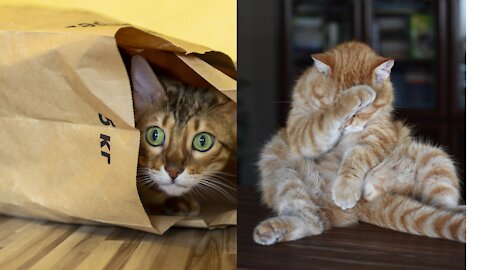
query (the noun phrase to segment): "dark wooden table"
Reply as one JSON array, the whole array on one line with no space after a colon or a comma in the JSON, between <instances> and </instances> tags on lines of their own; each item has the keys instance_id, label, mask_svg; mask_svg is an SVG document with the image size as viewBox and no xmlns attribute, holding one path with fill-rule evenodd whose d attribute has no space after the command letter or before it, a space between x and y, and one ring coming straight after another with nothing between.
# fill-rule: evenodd
<instances>
[{"instance_id":1,"label":"dark wooden table","mask_svg":"<svg viewBox=\"0 0 480 270\"><path fill-rule=\"evenodd\" d=\"M259 204L259 194L253 187L239 187L237 195L239 203L237 248L238 252L238 269L368 269L465 269L465 260L466 246L462 243L451 241L411 235L380 228L369 224L361 224L351 227L331 230L321 235L290 242L286 242L270 246L257 245L252 239L252 231L259 222L272 214L269 210Z\"/></svg>"}]
</instances>

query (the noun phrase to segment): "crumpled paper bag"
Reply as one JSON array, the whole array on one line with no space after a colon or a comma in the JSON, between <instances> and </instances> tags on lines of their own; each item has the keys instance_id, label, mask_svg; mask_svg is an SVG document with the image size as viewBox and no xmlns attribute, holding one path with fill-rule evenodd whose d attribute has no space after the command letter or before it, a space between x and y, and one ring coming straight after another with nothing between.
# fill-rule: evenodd
<instances>
[{"instance_id":1,"label":"crumpled paper bag","mask_svg":"<svg viewBox=\"0 0 480 270\"><path fill-rule=\"evenodd\" d=\"M236 206L231 203L215 203L203 208L199 217L193 218L174 216L148 216L140 201L136 185L136 173L140 134L135 128L131 87L126 66L121 57L128 58L135 54L141 54L157 68L188 83L200 86L210 84L236 101L236 71L231 59L226 55L201 46L141 29L90 13L79 11L64 11L36 8L24 8L2 7L0 14L0 213L18 216L45 219L63 222L94 224L111 224L160 234L174 225L210 228L236 224Z\"/></svg>"}]
</instances>

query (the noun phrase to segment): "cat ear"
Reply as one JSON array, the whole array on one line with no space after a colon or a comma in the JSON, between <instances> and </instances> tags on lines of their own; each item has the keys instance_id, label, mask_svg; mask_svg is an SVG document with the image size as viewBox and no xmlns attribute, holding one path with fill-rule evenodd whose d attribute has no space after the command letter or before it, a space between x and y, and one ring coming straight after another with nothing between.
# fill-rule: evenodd
<instances>
[{"instance_id":1,"label":"cat ear","mask_svg":"<svg viewBox=\"0 0 480 270\"><path fill-rule=\"evenodd\" d=\"M391 70L394 64L394 60L392 59L382 59L379 65L375 68L373 72L375 77L375 83L378 84L390 77Z\"/></svg>"},{"instance_id":2,"label":"cat ear","mask_svg":"<svg viewBox=\"0 0 480 270\"><path fill-rule=\"evenodd\" d=\"M215 112L221 114L229 116L227 117L229 118L225 121L232 124L235 126L236 129L235 123L237 119L237 103L236 103L233 101L229 100L227 103L220 105L215 108Z\"/></svg>"},{"instance_id":3,"label":"cat ear","mask_svg":"<svg viewBox=\"0 0 480 270\"><path fill-rule=\"evenodd\" d=\"M147 108L162 101L166 101L166 93L165 89L146 60L140 55L136 55L132 57L131 64L131 76L133 87L133 96L134 106L136 110L142 111Z\"/></svg>"},{"instance_id":4,"label":"cat ear","mask_svg":"<svg viewBox=\"0 0 480 270\"><path fill-rule=\"evenodd\" d=\"M225 103L220 105L215 106L209 113L213 115L221 116L222 117L222 121L231 129L231 134L232 134L236 135L233 137L236 137L237 131L237 103L231 100L227 100L229 101Z\"/></svg>"},{"instance_id":5,"label":"cat ear","mask_svg":"<svg viewBox=\"0 0 480 270\"><path fill-rule=\"evenodd\" d=\"M324 54L320 53L319 54L315 54L311 55L312 59L314 60L314 64L317 70L322 73L327 77L329 77L330 76L334 61L332 56L328 54Z\"/></svg>"}]
</instances>

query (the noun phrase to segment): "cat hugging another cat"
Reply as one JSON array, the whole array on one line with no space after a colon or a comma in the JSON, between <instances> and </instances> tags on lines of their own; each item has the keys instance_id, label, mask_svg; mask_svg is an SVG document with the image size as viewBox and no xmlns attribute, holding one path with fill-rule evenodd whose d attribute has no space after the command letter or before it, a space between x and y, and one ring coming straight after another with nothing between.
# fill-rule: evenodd
<instances>
[{"instance_id":1,"label":"cat hugging another cat","mask_svg":"<svg viewBox=\"0 0 480 270\"><path fill-rule=\"evenodd\" d=\"M274 211L276 215L261 222L254 230L253 237L256 242L263 245L271 245L278 242L294 240L322 233L330 228L348 226L360 221L407 233L457 240L466 242L466 208L459 205L459 182L453 162L445 152L438 148L416 140L410 136L409 128L401 122L392 119L393 88L389 78L394 61L377 55L366 45L358 42L346 42L325 53L313 55L314 65L306 70L296 84L293 94L293 102L288 117L286 128L280 130L263 149L259 163L261 178L260 186L264 203Z\"/></svg>"},{"instance_id":2,"label":"cat hugging another cat","mask_svg":"<svg viewBox=\"0 0 480 270\"><path fill-rule=\"evenodd\" d=\"M235 176L224 171L226 166L235 161L236 153L236 103L214 88L201 88L189 86L171 78L157 76L143 56L135 55L131 62L131 77L133 88L133 97L136 127L141 131L140 148L138 162L137 185L142 203L149 214L197 216L201 210L198 198L222 203L214 197L221 197L234 201L230 191L235 183L228 179Z\"/></svg>"}]
</instances>

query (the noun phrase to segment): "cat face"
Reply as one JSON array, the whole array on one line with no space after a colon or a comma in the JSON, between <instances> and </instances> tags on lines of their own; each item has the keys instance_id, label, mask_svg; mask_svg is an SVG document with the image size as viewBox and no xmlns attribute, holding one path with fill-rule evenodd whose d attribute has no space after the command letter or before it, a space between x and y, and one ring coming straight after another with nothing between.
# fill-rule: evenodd
<instances>
[{"instance_id":1,"label":"cat face","mask_svg":"<svg viewBox=\"0 0 480 270\"><path fill-rule=\"evenodd\" d=\"M362 110L356 114L351 118L347 120L344 132L346 134L361 132L370 121L376 116L381 113L381 110L379 110L371 106Z\"/></svg>"},{"instance_id":2,"label":"cat face","mask_svg":"<svg viewBox=\"0 0 480 270\"><path fill-rule=\"evenodd\" d=\"M236 107L234 103L214 89L200 89L184 85L180 82L167 79L158 80L146 61L138 55L132 59L132 74L134 103L136 122L136 127L141 131L141 137L139 159L139 179L146 184L159 189L171 196L176 196L186 193L200 183L208 185L206 181L222 170L235 150L236 138Z\"/></svg>"},{"instance_id":3,"label":"cat face","mask_svg":"<svg viewBox=\"0 0 480 270\"><path fill-rule=\"evenodd\" d=\"M315 69L318 74L318 85L331 90L334 94L334 100L338 99L343 91L353 86L360 85L369 85L376 91L376 98L373 104L365 108L348 121L344 132L349 133L361 131L370 120L381 114L389 114L392 110L393 96L393 88L389 80L391 68L393 67L394 61L377 55L367 45L357 42L348 42L340 45L325 53L311 55L314 62Z\"/></svg>"}]
</instances>

